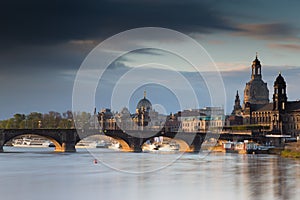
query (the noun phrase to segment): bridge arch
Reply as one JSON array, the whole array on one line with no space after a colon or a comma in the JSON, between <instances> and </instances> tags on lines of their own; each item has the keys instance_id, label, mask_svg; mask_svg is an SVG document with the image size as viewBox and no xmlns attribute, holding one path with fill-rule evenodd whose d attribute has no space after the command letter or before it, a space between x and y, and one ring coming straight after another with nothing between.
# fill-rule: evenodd
<instances>
[{"instance_id":1,"label":"bridge arch","mask_svg":"<svg viewBox=\"0 0 300 200\"><path fill-rule=\"evenodd\" d=\"M53 143L55 147L54 151L61 151L62 149L62 144L56 139L52 137L46 135L35 133L25 132L23 133L17 133L8 135L3 142L3 146L9 142L10 141L11 141L16 138L24 136L24 137L27 136L37 136L45 139L48 140Z\"/></svg>"},{"instance_id":2,"label":"bridge arch","mask_svg":"<svg viewBox=\"0 0 300 200\"><path fill-rule=\"evenodd\" d=\"M121 146L120 150L125 151L133 151L132 147L130 145L129 141L126 140L120 137L116 136L107 135L101 134L101 135L98 133L94 133L96 134L91 134L80 137L77 138L75 145L76 145L81 141L88 139L88 138L97 136L102 137L106 137L102 139L104 139L104 140L109 138L112 139L120 144Z\"/></svg>"}]
</instances>

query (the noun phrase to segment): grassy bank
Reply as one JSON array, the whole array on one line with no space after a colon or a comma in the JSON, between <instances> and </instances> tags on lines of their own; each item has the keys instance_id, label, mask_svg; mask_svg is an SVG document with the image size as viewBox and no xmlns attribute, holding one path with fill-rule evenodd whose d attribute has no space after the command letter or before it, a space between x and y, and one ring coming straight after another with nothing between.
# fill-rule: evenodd
<instances>
[{"instance_id":1,"label":"grassy bank","mask_svg":"<svg viewBox=\"0 0 300 200\"><path fill-rule=\"evenodd\" d=\"M294 158L300 158L300 142L296 142L294 143L290 143L286 145L284 150L281 152L281 156L283 157Z\"/></svg>"},{"instance_id":2,"label":"grassy bank","mask_svg":"<svg viewBox=\"0 0 300 200\"><path fill-rule=\"evenodd\" d=\"M300 158L300 151L294 151L289 149L285 149L287 150L283 150L281 153L282 158L283 157L292 158Z\"/></svg>"}]
</instances>

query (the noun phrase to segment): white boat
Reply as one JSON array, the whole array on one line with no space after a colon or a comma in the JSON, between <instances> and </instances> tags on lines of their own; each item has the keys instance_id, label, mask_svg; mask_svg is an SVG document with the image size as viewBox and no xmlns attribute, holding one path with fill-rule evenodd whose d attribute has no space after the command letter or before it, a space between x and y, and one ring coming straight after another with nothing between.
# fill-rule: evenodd
<instances>
[{"instance_id":1,"label":"white boat","mask_svg":"<svg viewBox=\"0 0 300 200\"><path fill-rule=\"evenodd\" d=\"M97 146L97 142L95 141L89 141L84 140L80 141L80 142L76 144L75 148L96 148Z\"/></svg>"},{"instance_id":2,"label":"white boat","mask_svg":"<svg viewBox=\"0 0 300 200\"><path fill-rule=\"evenodd\" d=\"M48 140L47 140L40 138L30 138L22 137L24 138L15 139L13 140L12 145L12 146L17 147L53 147L54 145L53 143Z\"/></svg>"},{"instance_id":3,"label":"white boat","mask_svg":"<svg viewBox=\"0 0 300 200\"><path fill-rule=\"evenodd\" d=\"M146 152L157 151L158 149L157 145L153 144L144 144L142 147L143 152Z\"/></svg>"},{"instance_id":4,"label":"white boat","mask_svg":"<svg viewBox=\"0 0 300 200\"><path fill-rule=\"evenodd\" d=\"M109 143L108 143L103 140L99 141L97 141L96 144L96 148L109 148L107 147L111 144Z\"/></svg>"},{"instance_id":5,"label":"white boat","mask_svg":"<svg viewBox=\"0 0 300 200\"><path fill-rule=\"evenodd\" d=\"M111 143L108 147L109 149L118 150L122 147L121 146L119 142L113 142L115 143Z\"/></svg>"},{"instance_id":6,"label":"white boat","mask_svg":"<svg viewBox=\"0 0 300 200\"><path fill-rule=\"evenodd\" d=\"M158 151L170 152L173 151L179 151L180 147L180 145L176 143L172 143L174 142L170 143L164 143L158 146Z\"/></svg>"}]
</instances>

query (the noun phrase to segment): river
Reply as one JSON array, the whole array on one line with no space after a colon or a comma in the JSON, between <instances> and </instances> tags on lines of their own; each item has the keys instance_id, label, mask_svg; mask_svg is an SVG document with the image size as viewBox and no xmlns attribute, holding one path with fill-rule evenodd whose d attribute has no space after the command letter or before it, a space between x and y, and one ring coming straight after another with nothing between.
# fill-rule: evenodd
<instances>
[{"instance_id":1,"label":"river","mask_svg":"<svg viewBox=\"0 0 300 200\"><path fill-rule=\"evenodd\" d=\"M52 148L24 148L4 147L5 153L0 153L0 194L2 200L18 200L22 199L35 200L73 200L106 199L112 200L129 199L155 200L212 199L251 199L255 200L292 199L300 199L300 160L287 159L272 155L248 155L213 153L207 155L170 153L128 153L105 149L96 149L92 150L78 149L77 153L54 153ZM98 159L98 163L93 163L94 159Z\"/></svg>"}]
</instances>

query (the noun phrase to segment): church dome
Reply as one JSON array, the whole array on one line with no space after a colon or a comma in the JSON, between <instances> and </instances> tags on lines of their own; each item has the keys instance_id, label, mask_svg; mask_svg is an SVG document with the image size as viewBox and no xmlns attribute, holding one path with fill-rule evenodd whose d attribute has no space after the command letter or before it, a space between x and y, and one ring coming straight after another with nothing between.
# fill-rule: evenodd
<instances>
[{"instance_id":1,"label":"church dome","mask_svg":"<svg viewBox=\"0 0 300 200\"><path fill-rule=\"evenodd\" d=\"M280 72L276 79L274 83L274 85L286 85L286 83L284 79L281 74Z\"/></svg>"},{"instance_id":2,"label":"church dome","mask_svg":"<svg viewBox=\"0 0 300 200\"><path fill-rule=\"evenodd\" d=\"M139 109L144 108L146 110L150 110L152 109L152 105L150 101L146 98L146 92L144 92L144 98L139 101L137 105L136 109Z\"/></svg>"},{"instance_id":3,"label":"church dome","mask_svg":"<svg viewBox=\"0 0 300 200\"><path fill-rule=\"evenodd\" d=\"M269 103L269 91L266 83L262 80L261 67L260 61L258 59L256 54L256 57L252 64L252 70L251 79L247 84L246 82L246 86L244 90L244 107L247 102L249 102L251 104L264 104Z\"/></svg>"}]
</instances>

